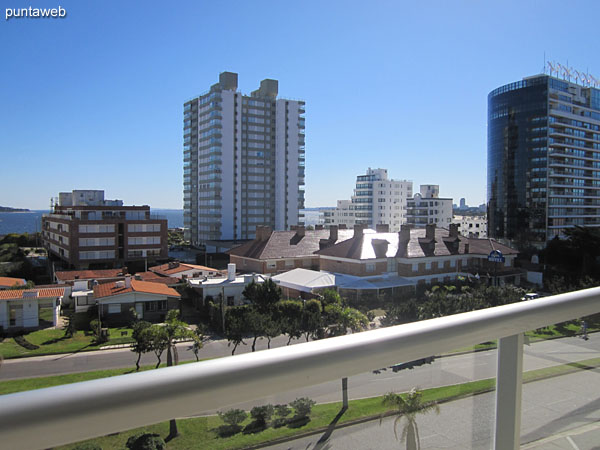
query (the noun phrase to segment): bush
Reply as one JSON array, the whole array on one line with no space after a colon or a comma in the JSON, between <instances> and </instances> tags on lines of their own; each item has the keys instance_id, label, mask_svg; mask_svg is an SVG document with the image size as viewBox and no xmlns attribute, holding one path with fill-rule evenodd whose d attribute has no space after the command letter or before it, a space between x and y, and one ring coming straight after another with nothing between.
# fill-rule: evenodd
<instances>
[{"instance_id":1,"label":"bush","mask_svg":"<svg viewBox=\"0 0 600 450\"><path fill-rule=\"evenodd\" d=\"M131 450L166 450L166 444L163 438L161 438L158 434L150 433L140 433L132 436L127 440L126 447Z\"/></svg>"},{"instance_id":2,"label":"bush","mask_svg":"<svg viewBox=\"0 0 600 450\"><path fill-rule=\"evenodd\" d=\"M306 397L298 398L288 404L293 408L295 412L294 416L294 420L301 418L308 417L313 407L316 403L315 401Z\"/></svg>"},{"instance_id":3,"label":"bush","mask_svg":"<svg viewBox=\"0 0 600 450\"><path fill-rule=\"evenodd\" d=\"M244 428L244 434L249 434L258 432L262 431L267 428L267 423L270 419L273 414L274 410L273 405L269 404L268 405L258 406L252 408L250 414L254 420Z\"/></svg>"},{"instance_id":4,"label":"bush","mask_svg":"<svg viewBox=\"0 0 600 450\"><path fill-rule=\"evenodd\" d=\"M288 420L287 416L291 413L291 410L286 404L274 405L274 412L275 418L272 423L274 428L279 428L287 424Z\"/></svg>"},{"instance_id":5,"label":"bush","mask_svg":"<svg viewBox=\"0 0 600 450\"><path fill-rule=\"evenodd\" d=\"M219 418L229 425L238 425L242 423L247 418L247 414L244 410L238 409L231 409L223 413L219 411L218 414Z\"/></svg>"}]
</instances>

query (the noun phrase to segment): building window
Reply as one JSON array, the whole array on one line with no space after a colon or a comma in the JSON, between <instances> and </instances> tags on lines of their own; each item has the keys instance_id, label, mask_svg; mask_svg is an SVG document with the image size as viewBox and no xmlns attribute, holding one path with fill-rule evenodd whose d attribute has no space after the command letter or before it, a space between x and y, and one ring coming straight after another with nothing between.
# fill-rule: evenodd
<instances>
[{"instance_id":1,"label":"building window","mask_svg":"<svg viewBox=\"0 0 600 450\"><path fill-rule=\"evenodd\" d=\"M373 273L375 270L375 263L367 263L366 266L366 272L369 273Z\"/></svg>"},{"instance_id":2,"label":"building window","mask_svg":"<svg viewBox=\"0 0 600 450\"><path fill-rule=\"evenodd\" d=\"M427 270L431 270L431 262L427 262L425 265L425 269Z\"/></svg>"},{"instance_id":3,"label":"building window","mask_svg":"<svg viewBox=\"0 0 600 450\"><path fill-rule=\"evenodd\" d=\"M454 268L455 266L456 268L456 260L451 260L450 263L450 267Z\"/></svg>"},{"instance_id":4,"label":"building window","mask_svg":"<svg viewBox=\"0 0 600 450\"><path fill-rule=\"evenodd\" d=\"M438 269L443 269L444 267L444 262L442 261L438 261Z\"/></svg>"},{"instance_id":5,"label":"building window","mask_svg":"<svg viewBox=\"0 0 600 450\"><path fill-rule=\"evenodd\" d=\"M412 271L414 272L418 272L418 263L414 263L413 265L412 263Z\"/></svg>"},{"instance_id":6,"label":"building window","mask_svg":"<svg viewBox=\"0 0 600 450\"><path fill-rule=\"evenodd\" d=\"M117 314L121 313L121 304L109 304L108 307L108 314Z\"/></svg>"}]
</instances>

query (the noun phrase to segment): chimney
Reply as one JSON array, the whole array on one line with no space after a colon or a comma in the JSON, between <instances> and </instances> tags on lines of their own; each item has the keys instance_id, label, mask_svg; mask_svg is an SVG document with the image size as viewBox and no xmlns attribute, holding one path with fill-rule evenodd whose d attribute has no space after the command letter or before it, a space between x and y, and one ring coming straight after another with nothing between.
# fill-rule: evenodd
<instances>
[{"instance_id":1,"label":"chimney","mask_svg":"<svg viewBox=\"0 0 600 450\"><path fill-rule=\"evenodd\" d=\"M435 235L436 225L434 224L427 224L426 227L426 239L435 239Z\"/></svg>"},{"instance_id":2,"label":"chimney","mask_svg":"<svg viewBox=\"0 0 600 450\"><path fill-rule=\"evenodd\" d=\"M296 235L299 237L304 237L305 235L305 227L303 226L297 226L296 229Z\"/></svg>"},{"instance_id":3,"label":"chimney","mask_svg":"<svg viewBox=\"0 0 600 450\"><path fill-rule=\"evenodd\" d=\"M402 225L399 234L398 232L399 237L398 248L398 256L406 256L408 244L410 240L410 231L411 229L409 225Z\"/></svg>"},{"instance_id":4,"label":"chimney","mask_svg":"<svg viewBox=\"0 0 600 450\"><path fill-rule=\"evenodd\" d=\"M322 224L316 224L315 226L315 230L323 230L323 228L324 228Z\"/></svg>"},{"instance_id":5,"label":"chimney","mask_svg":"<svg viewBox=\"0 0 600 450\"><path fill-rule=\"evenodd\" d=\"M267 240L268 240L272 233L272 231L271 227L267 226L257 226L256 229L256 240L262 241Z\"/></svg>"},{"instance_id":6,"label":"chimney","mask_svg":"<svg viewBox=\"0 0 600 450\"><path fill-rule=\"evenodd\" d=\"M458 231L459 225L457 224L450 224L449 227L449 237L458 237Z\"/></svg>"},{"instance_id":7,"label":"chimney","mask_svg":"<svg viewBox=\"0 0 600 450\"><path fill-rule=\"evenodd\" d=\"M227 281L235 281L236 268L236 264L232 263L229 263L227 266Z\"/></svg>"},{"instance_id":8,"label":"chimney","mask_svg":"<svg viewBox=\"0 0 600 450\"><path fill-rule=\"evenodd\" d=\"M128 274L125 278L125 287L127 288L131 288L131 276L129 275Z\"/></svg>"},{"instance_id":9,"label":"chimney","mask_svg":"<svg viewBox=\"0 0 600 450\"><path fill-rule=\"evenodd\" d=\"M346 230L344 229L347 229L347 225L345 224L339 224L338 227L340 230L342 229Z\"/></svg>"},{"instance_id":10,"label":"chimney","mask_svg":"<svg viewBox=\"0 0 600 450\"><path fill-rule=\"evenodd\" d=\"M467 254L469 253L469 243L467 243L469 242L465 243L464 248L464 253Z\"/></svg>"},{"instance_id":11,"label":"chimney","mask_svg":"<svg viewBox=\"0 0 600 450\"><path fill-rule=\"evenodd\" d=\"M338 226L335 225L331 225L329 228L330 233L329 240L333 242L334 242L338 240Z\"/></svg>"},{"instance_id":12,"label":"chimney","mask_svg":"<svg viewBox=\"0 0 600 450\"><path fill-rule=\"evenodd\" d=\"M359 237L363 235L363 230L367 227L363 224L355 224L354 227L354 233L353 237L355 238Z\"/></svg>"},{"instance_id":13,"label":"chimney","mask_svg":"<svg viewBox=\"0 0 600 450\"><path fill-rule=\"evenodd\" d=\"M376 232L379 233L385 233L389 232L389 224L376 224Z\"/></svg>"}]
</instances>

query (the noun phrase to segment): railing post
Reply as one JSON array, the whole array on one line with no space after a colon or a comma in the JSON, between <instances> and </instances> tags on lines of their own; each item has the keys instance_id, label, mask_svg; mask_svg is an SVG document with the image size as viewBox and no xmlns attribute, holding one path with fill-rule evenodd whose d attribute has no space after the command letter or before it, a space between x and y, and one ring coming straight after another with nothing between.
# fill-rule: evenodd
<instances>
[{"instance_id":1,"label":"railing post","mask_svg":"<svg viewBox=\"0 0 600 450\"><path fill-rule=\"evenodd\" d=\"M342 397L343 403L342 407L345 409L349 408L348 407L348 379L349 378L346 377L342 378Z\"/></svg>"},{"instance_id":2,"label":"railing post","mask_svg":"<svg viewBox=\"0 0 600 450\"><path fill-rule=\"evenodd\" d=\"M523 333L499 339L498 346L497 380L496 389L496 408L494 442L494 450L515 450L519 448L520 436L521 410L522 374L523 364Z\"/></svg>"}]
</instances>

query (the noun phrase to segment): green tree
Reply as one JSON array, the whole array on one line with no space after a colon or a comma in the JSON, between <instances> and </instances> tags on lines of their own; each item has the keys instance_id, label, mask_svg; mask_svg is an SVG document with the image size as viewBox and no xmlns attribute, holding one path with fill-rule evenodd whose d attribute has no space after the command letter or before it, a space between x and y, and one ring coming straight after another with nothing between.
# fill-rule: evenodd
<instances>
[{"instance_id":1,"label":"green tree","mask_svg":"<svg viewBox=\"0 0 600 450\"><path fill-rule=\"evenodd\" d=\"M164 327L164 333L166 337L167 343L166 347L167 351L167 366L177 365L179 360L176 344L176 341L182 339L191 339L195 340L196 336L194 332L188 328L188 324L179 319L179 310L170 310L167 314ZM169 436L171 439L179 435L176 420L177 419L170 419L170 432Z\"/></svg>"},{"instance_id":2,"label":"green tree","mask_svg":"<svg viewBox=\"0 0 600 450\"><path fill-rule=\"evenodd\" d=\"M231 409L224 412L219 411L218 414L219 418L226 424L218 428L217 432L221 437L225 437L230 436L239 432L242 430L241 424L247 418L247 414L244 410L238 409Z\"/></svg>"},{"instance_id":3,"label":"green tree","mask_svg":"<svg viewBox=\"0 0 600 450\"><path fill-rule=\"evenodd\" d=\"M240 344L246 344L243 340L248 329L246 317L246 313L248 309L248 306L235 306L233 307L227 308L225 318L225 328L224 332L225 336L228 340L228 346L233 345L232 354L233 355Z\"/></svg>"},{"instance_id":4,"label":"green tree","mask_svg":"<svg viewBox=\"0 0 600 450\"><path fill-rule=\"evenodd\" d=\"M149 322L140 320L133 323L132 326L132 337L134 341L131 347L131 351L137 354L136 367L136 371L139 371L140 367L140 361L142 354L147 352L152 351L152 344L150 340L151 335L144 331L152 325Z\"/></svg>"},{"instance_id":5,"label":"green tree","mask_svg":"<svg viewBox=\"0 0 600 450\"><path fill-rule=\"evenodd\" d=\"M323 326L321 304L319 300L312 299L305 302L302 309L300 326L301 334L305 336L306 342L308 342L311 337L315 339L319 338L322 332Z\"/></svg>"},{"instance_id":6,"label":"green tree","mask_svg":"<svg viewBox=\"0 0 600 450\"><path fill-rule=\"evenodd\" d=\"M277 303L277 319L276 319L282 333L288 336L288 340L287 345L290 345L292 339L297 339L301 338L303 333L302 328L302 320L303 302L296 300L283 300Z\"/></svg>"},{"instance_id":7,"label":"green tree","mask_svg":"<svg viewBox=\"0 0 600 450\"><path fill-rule=\"evenodd\" d=\"M281 290L277 284L271 279L267 279L262 283L257 283L253 281L246 286L242 294L247 299L262 313L271 313L274 309L276 304L281 298Z\"/></svg>"},{"instance_id":8,"label":"green tree","mask_svg":"<svg viewBox=\"0 0 600 450\"><path fill-rule=\"evenodd\" d=\"M194 331L192 350L195 356L197 361L199 361L199 355L198 357L199 351L204 347L204 343L207 339L205 326L199 323Z\"/></svg>"},{"instance_id":9,"label":"green tree","mask_svg":"<svg viewBox=\"0 0 600 450\"><path fill-rule=\"evenodd\" d=\"M155 368L159 367L161 363L161 358L163 353L169 346L169 338L166 331L164 326L158 325L151 325L151 326L142 331L143 339L145 339L150 343L149 350L153 352L157 358L157 363Z\"/></svg>"},{"instance_id":10,"label":"green tree","mask_svg":"<svg viewBox=\"0 0 600 450\"><path fill-rule=\"evenodd\" d=\"M297 398L293 401L289 403L290 407L294 409L294 419L298 419L308 417L313 407L316 403L315 401L306 397L301 398Z\"/></svg>"},{"instance_id":11,"label":"green tree","mask_svg":"<svg viewBox=\"0 0 600 450\"><path fill-rule=\"evenodd\" d=\"M435 403L424 403L422 400L422 392L414 388L406 394L402 395L390 392L383 397L382 403L386 406L395 408L396 417L394 421L394 435L398 441L397 429L404 418L406 423L402 430L401 438L401 442L406 441L406 450L418 450L420 447L420 441L418 427L416 421L416 417L419 413L424 414L433 411L439 414L439 406ZM380 426L382 422L383 414L380 419Z\"/></svg>"}]
</instances>

